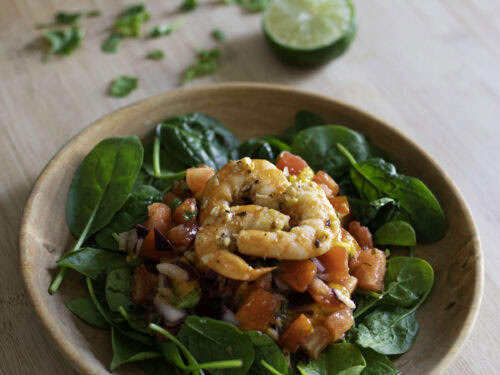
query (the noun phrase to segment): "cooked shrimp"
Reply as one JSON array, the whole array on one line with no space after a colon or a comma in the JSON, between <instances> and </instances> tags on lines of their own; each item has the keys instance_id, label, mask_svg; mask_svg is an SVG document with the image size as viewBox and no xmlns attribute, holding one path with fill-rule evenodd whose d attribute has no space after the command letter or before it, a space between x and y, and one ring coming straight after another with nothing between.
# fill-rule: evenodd
<instances>
[{"instance_id":1,"label":"cooked shrimp","mask_svg":"<svg viewBox=\"0 0 500 375\"><path fill-rule=\"evenodd\" d=\"M239 232L243 229L257 229L265 231L288 229L288 225L289 217L273 209L254 205L244 205L231 207L228 214L230 218L222 224L205 226L200 229L195 240L195 250L197 255L201 262L211 268L218 273L231 279L252 281L269 272L277 267L267 267L256 269L247 264L243 259L233 252L236 250L236 239Z\"/></svg>"},{"instance_id":2,"label":"cooked shrimp","mask_svg":"<svg viewBox=\"0 0 500 375\"><path fill-rule=\"evenodd\" d=\"M237 161L232 161L227 164L212 177L208 181L203 192L203 196L200 213L200 225L207 225L220 223L220 218L226 217L230 206L241 204L248 200L255 204L269 208L278 209L279 205L280 196L286 189L289 183L284 174L273 164L266 160L252 159L246 157Z\"/></svg>"},{"instance_id":3,"label":"cooked shrimp","mask_svg":"<svg viewBox=\"0 0 500 375\"><path fill-rule=\"evenodd\" d=\"M291 184L281 196L281 207L283 211L290 214L297 220L298 224L289 231L278 230L273 232L260 229L245 229L240 232L237 242L237 246L240 253L254 256L275 258L283 260L301 260L322 255L336 245L342 246L342 235L340 222L333 208L329 202L323 190L314 182L302 182L298 181Z\"/></svg>"}]
</instances>

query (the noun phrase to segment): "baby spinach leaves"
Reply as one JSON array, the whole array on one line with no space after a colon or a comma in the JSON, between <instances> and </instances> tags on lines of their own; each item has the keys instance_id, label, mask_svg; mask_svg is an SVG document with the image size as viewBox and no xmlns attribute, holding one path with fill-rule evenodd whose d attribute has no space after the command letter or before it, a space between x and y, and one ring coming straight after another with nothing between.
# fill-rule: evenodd
<instances>
[{"instance_id":1,"label":"baby spinach leaves","mask_svg":"<svg viewBox=\"0 0 500 375\"><path fill-rule=\"evenodd\" d=\"M387 356L378 353L371 349L366 348L362 348L361 351L366 362L366 367L361 374L366 375L399 375L401 374L396 368L393 363L389 360Z\"/></svg>"},{"instance_id":2,"label":"baby spinach leaves","mask_svg":"<svg viewBox=\"0 0 500 375\"><path fill-rule=\"evenodd\" d=\"M325 120L319 115L309 111L301 110L295 116L295 121L294 125L286 129L282 137L283 137L284 141L290 144L292 143L296 135L301 131L311 127L322 125L326 124Z\"/></svg>"},{"instance_id":3,"label":"baby spinach leaves","mask_svg":"<svg viewBox=\"0 0 500 375\"><path fill-rule=\"evenodd\" d=\"M355 342L362 347L366 348L370 348L381 354L390 355L404 353L410 349L414 342L418 333L419 325L415 317L415 313L414 309L405 309L400 307L387 305L378 308L366 316L354 331L355 337Z\"/></svg>"},{"instance_id":4,"label":"baby spinach leaves","mask_svg":"<svg viewBox=\"0 0 500 375\"><path fill-rule=\"evenodd\" d=\"M288 370L288 367L286 359L278 346L269 336L258 331L252 331L246 333L254 346L255 355L253 363L247 373L249 375L256 375L265 374L266 370L263 366L261 362L263 360L270 365L281 374L286 374Z\"/></svg>"},{"instance_id":5,"label":"baby spinach leaves","mask_svg":"<svg viewBox=\"0 0 500 375\"><path fill-rule=\"evenodd\" d=\"M290 147L285 143L276 138L272 137L264 137L262 138L254 138L247 141L243 143L237 148L236 152L233 156L234 159L238 159L247 156L251 158L258 159L265 159L270 161L274 163L282 151L290 151Z\"/></svg>"},{"instance_id":6,"label":"baby spinach leaves","mask_svg":"<svg viewBox=\"0 0 500 375\"><path fill-rule=\"evenodd\" d=\"M102 316L95 306L95 305L90 297L79 297L68 302L66 305L70 311L74 313L77 317L81 319L87 323L99 328L108 328L110 327L108 323Z\"/></svg>"},{"instance_id":7,"label":"baby spinach leaves","mask_svg":"<svg viewBox=\"0 0 500 375\"><path fill-rule=\"evenodd\" d=\"M373 238L375 245L389 245L408 246L412 246L416 245L416 235L414 230L412 226L408 223L404 221L399 220L388 222L382 226L374 233Z\"/></svg>"},{"instance_id":8,"label":"baby spinach leaves","mask_svg":"<svg viewBox=\"0 0 500 375\"><path fill-rule=\"evenodd\" d=\"M117 252L88 247L89 248L84 248L70 252L57 261L58 265L71 268L88 277L95 279L102 273L113 269L126 266L126 254Z\"/></svg>"},{"instance_id":9,"label":"baby spinach leaves","mask_svg":"<svg viewBox=\"0 0 500 375\"><path fill-rule=\"evenodd\" d=\"M363 135L357 132L340 125L324 125L309 128L298 133L295 137L292 144L292 153L299 155L305 159L311 168L315 170L322 170L328 173L335 179L340 178L349 172L350 164L348 160L344 155L337 147L337 143L341 143L358 161L363 161L377 154L378 153Z\"/></svg>"},{"instance_id":10,"label":"baby spinach leaves","mask_svg":"<svg viewBox=\"0 0 500 375\"><path fill-rule=\"evenodd\" d=\"M254 357L254 350L251 339L240 331L233 325L216 320L194 316L189 316L182 326L177 337L190 351L200 362L204 362L219 361L231 359L241 359L243 362L241 368L229 369L223 371L217 370L211 370L211 373L215 375L228 374L241 375L246 373L252 364Z\"/></svg>"},{"instance_id":11,"label":"baby spinach leaves","mask_svg":"<svg viewBox=\"0 0 500 375\"><path fill-rule=\"evenodd\" d=\"M389 197L396 200L410 223L415 229L417 235L417 239L422 242L432 242L437 241L444 237L446 230L446 222L444 214L436 198L421 180L396 173L394 165L379 158L374 158L369 160L358 162L354 162L351 172L351 178L359 193L362 199L370 201L385 197Z\"/></svg>"},{"instance_id":12,"label":"baby spinach leaves","mask_svg":"<svg viewBox=\"0 0 500 375\"><path fill-rule=\"evenodd\" d=\"M112 338L113 358L110 366L110 370L113 371L118 367L126 363L162 357L161 354L152 347L136 341L122 334L114 328L112 326Z\"/></svg>"},{"instance_id":13,"label":"baby spinach leaves","mask_svg":"<svg viewBox=\"0 0 500 375\"><path fill-rule=\"evenodd\" d=\"M331 344L320 354L319 358L308 363L303 362L299 363L297 367L301 375L358 375L362 373L366 365L366 361L358 348L354 344L348 343L341 343L337 344Z\"/></svg>"},{"instance_id":14,"label":"baby spinach leaves","mask_svg":"<svg viewBox=\"0 0 500 375\"><path fill-rule=\"evenodd\" d=\"M132 293L131 289L132 285L132 272L130 268L126 267L122 268L119 268L112 270L107 273L105 293L108 305L111 311L118 312L121 306L126 311L137 310L137 306L132 302Z\"/></svg>"},{"instance_id":15,"label":"baby spinach leaves","mask_svg":"<svg viewBox=\"0 0 500 375\"><path fill-rule=\"evenodd\" d=\"M161 142L165 149L178 160L190 166L196 166L203 164L216 169L220 169L229 161L230 151L237 147L239 143L232 133L221 123L215 119L205 114L197 113L183 116L173 117L166 120L160 125L157 131L160 136Z\"/></svg>"}]
</instances>

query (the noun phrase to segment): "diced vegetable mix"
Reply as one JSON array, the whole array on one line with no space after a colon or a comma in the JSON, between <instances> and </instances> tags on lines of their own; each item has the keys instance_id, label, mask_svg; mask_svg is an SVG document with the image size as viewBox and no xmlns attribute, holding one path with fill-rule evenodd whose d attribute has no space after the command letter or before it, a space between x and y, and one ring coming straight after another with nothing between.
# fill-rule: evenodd
<instances>
[{"instance_id":1,"label":"diced vegetable mix","mask_svg":"<svg viewBox=\"0 0 500 375\"><path fill-rule=\"evenodd\" d=\"M398 187L388 190L381 184L372 191L356 181L361 176L369 180L378 173L377 164L363 165L381 153L360 134L340 126L314 127L326 123L317 115L302 111L297 114L296 122L282 137L253 139L241 145L222 124L207 115L193 114L171 118L158 126L155 141L144 148L135 137L115 138L103 141L86 157L74 178L67 203L68 226L79 239L75 247L57 263L63 267L50 289L51 293L56 292L69 267L87 277L90 297L69 301L68 307L76 316L97 327L112 327L113 369L132 361L154 373L200 373L200 366L214 373L255 374L288 372L287 360L280 347L291 355L291 364L302 374L338 374L340 370L355 373L377 371L381 368L397 371L387 356L406 352L416 339L418 328L415 312L429 295L434 279L432 267L422 259L411 257L388 257L387 252L375 248L374 243L412 246L419 240L440 239L444 234L444 215L432 193L418 180L404 176L415 190L410 209L406 197ZM251 282L232 280L217 274L198 259L193 249L198 229L198 216L206 183L230 158L263 157L274 162L293 181L314 181L322 189L343 225L339 233L341 243L317 258L277 261L247 259L254 267L275 266L275 270ZM93 166L100 161L102 165L100 177L109 179L106 190L88 185L96 172ZM415 209L421 205L431 218L426 222ZM322 159L326 168L315 173L308 165L317 166ZM323 142L320 148L307 148L311 143ZM358 192L345 188L347 179ZM108 158L117 158L112 166L105 163ZM415 228L415 220L424 220Z\"/></svg>"}]
</instances>

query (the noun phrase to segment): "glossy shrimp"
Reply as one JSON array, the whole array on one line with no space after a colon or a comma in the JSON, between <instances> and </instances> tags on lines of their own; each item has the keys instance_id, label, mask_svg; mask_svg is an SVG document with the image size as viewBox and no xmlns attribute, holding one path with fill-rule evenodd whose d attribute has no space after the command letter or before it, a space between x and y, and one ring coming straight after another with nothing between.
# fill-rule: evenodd
<instances>
[{"instance_id":1,"label":"glossy shrimp","mask_svg":"<svg viewBox=\"0 0 500 375\"><path fill-rule=\"evenodd\" d=\"M282 211L292 216L298 224L289 231L280 230L270 231L260 229L244 229L238 235L237 246L240 253L253 256L275 258L283 260L301 260L322 255L335 246L346 246L342 241L342 235L340 222L333 208L329 202L323 190L315 182L297 182L292 183L281 196L280 205Z\"/></svg>"},{"instance_id":2,"label":"glossy shrimp","mask_svg":"<svg viewBox=\"0 0 500 375\"><path fill-rule=\"evenodd\" d=\"M273 164L266 160L252 159L246 157L240 160L229 162L211 178L207 182L203 194L200 213L200 225L209 225L225 223L230 219L228 215L230 206L243 204L248 201L260 206L276 209L278 209L281 195L290 184L284 174Z\"/></svg>"},{"instance_id":3,"label":"glossy shrimp","mask_svg":"<svg viewBox=\"0 0 500 375\"><path fill-rule=\"evenodd\" d=\"M238 233L244 229L256 229L264 231L283 230L288 229L290 217L272 209L255 205L233 206L228 212L229 220L223 224L219 225L211 225L200 228L195 241L195 250L201 262L211 268L218 273L229 278L239 280L252 281L267 273L272 271L276 267L253 268L234 252L236 248Z\"/></svg>"}]
</instances>

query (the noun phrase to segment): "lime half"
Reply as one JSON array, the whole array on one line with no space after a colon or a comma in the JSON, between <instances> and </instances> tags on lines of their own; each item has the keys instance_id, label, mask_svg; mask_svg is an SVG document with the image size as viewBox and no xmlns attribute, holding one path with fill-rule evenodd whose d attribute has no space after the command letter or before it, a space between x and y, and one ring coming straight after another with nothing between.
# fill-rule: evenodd
<instances>
[{"instance_id":1,"label":"lime half","mask_svg":"<svg viewBox=\"0 0 500 375\"><path fill-rule=\"evenodd\" d=\"M287 63L302 66L315 66L323 64L344 53L348 48L356 33L356 23L354 6L350 0L274 0L267 9L263 17L263 28L267 39L278 56Z\"/></svg>"}]
</instances>

